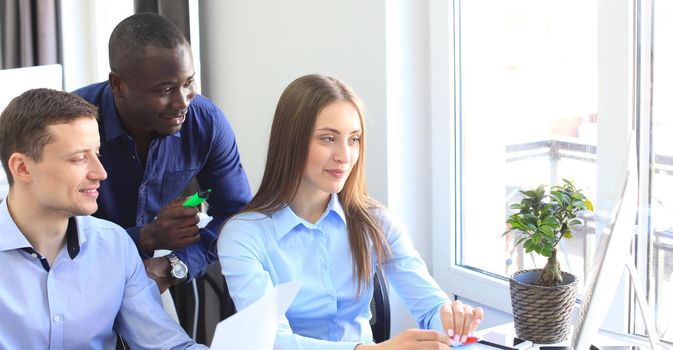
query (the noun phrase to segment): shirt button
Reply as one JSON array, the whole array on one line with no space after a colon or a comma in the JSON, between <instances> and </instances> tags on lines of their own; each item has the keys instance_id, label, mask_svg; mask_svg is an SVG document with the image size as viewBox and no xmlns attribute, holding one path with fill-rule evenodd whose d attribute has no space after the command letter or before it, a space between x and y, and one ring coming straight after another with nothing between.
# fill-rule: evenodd
<instances>
[{"instance_id":1,"label":"shirt button","mask_svg":"<svg viewBox=\"0 0 673 350\"><path fill-rule=\"evenodd\" d=\"M322 268L326 270L328 267L326 263L323 263L322 266Z\"/></svg>"},{"instance_id":2,"label":"shirt button","mask_svg":"<svg viewBox=\"0 0 673 350\"><path fill-rule=\"evenodd\" d=\"M61 319L59 315L55 315L53 318L53 322L58 323Z\"/></svg>"},{"instance_id":3,"label":"shirt button","mask_svg":"<svg viewBox=\"0 0 673 350\"><path fill-rule=\"evenodd\" d=\"M35 258L39 257L38 256L37 253L32 253L31 256Z\"/></svg>"}]
</instances>

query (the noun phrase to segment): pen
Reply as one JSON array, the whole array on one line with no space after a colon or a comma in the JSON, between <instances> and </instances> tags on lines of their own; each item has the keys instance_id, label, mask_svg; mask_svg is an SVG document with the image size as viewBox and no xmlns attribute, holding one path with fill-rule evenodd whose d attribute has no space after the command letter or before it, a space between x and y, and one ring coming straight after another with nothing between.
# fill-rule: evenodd
<instances>
[{"instance_id":1,"label":"pen","mask_svg":"<svg viewBox=\"0 0 673 350\"><path fill-rule=\"evenodd\" d=\"M190 196L182 205L182 206L193 207L197 206L207 200L212 189L208 188L208 189L203 191L199 191Z\"/></svg>"}]
</instances>

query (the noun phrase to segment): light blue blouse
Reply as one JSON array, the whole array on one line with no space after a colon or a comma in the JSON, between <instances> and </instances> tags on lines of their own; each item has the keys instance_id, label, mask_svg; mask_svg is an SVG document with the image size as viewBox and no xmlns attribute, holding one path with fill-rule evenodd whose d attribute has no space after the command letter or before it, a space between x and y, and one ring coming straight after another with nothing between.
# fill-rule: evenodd
<instances>
[{"instance_id":1,"label":"light blue blouse","mask_svg":"<svg viewBox=\"0 0 673 350\"><path fill-rule=\"evenodd\" d=\"M369 306L373 291L370 286L361 297L357 297L357 283L354 279L353 266L347 234L346 218L337 196L333 194L325 211L315 225L299 217L287 206L268 217L260 213L243 213L235 216L224 226L218 242L218 252L223 274L237 309L241 310L261 297L275 285L292 281L302 281L302 287L281 323L275 347L288 350L301 349L353 349L357 344L373 342L369 320L371 316ZM375 209L393 254L383 268L387 278L421 328L442 331L439 308L450 300L428 273L427 267L414 247L407 232L384 208Z\"/></svg>"}]
</instances>

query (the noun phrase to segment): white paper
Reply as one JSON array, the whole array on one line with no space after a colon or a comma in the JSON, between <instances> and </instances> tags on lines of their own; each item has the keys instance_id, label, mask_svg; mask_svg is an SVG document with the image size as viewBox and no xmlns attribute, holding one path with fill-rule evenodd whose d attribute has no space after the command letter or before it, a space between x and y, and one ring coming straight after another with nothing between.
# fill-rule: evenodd
<instances>
[{"instance_id":1,"label":"white paper","mask_svg":"<svg viewBox=\"0 0 673 350\"><path fill-rule=\"evenodd\" d=\"M249 306L217 324L210 348L214 350L228 350L239 349L272 350L281 317L284 315L297 293L301 284L297 282L280 284L264 296Z\"/></svg>"}]
</instances>

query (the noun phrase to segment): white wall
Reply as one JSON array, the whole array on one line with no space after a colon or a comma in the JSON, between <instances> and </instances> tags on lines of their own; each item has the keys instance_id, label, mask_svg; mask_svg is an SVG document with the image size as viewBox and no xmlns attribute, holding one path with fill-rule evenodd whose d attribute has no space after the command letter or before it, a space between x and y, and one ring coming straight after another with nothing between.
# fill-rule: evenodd
<instances>
[{"instance_id":1,"label":"white wall","mask_svg":"<svg viewBox=\"0 0 673 350\"><path fill-rule=\"evenodd\" d=\"M372 194L383 202L387 201L386 107L385 34L385 0L364 1L350 0L335 2L304 0L282 1L267 1L205 0L200 3L203 92L220 106L233 124L244 164L254 191L260 183L265 161L269 129L277 101L284 88L297 77L311 73L323 73L335 75L348 83L364 101L368 118L369 144L367 173L374 181L369 181Z\"/></svg>"},{"instance_id":2,"label":"white wall","mask_svg":"<svg viewBox=\"0 0 673 350\"><path fill-rule=\"evenodd\" d=\"M62 0L60 5L62 57L64 76L63 82L65 91L71 91L92 83L107 80L109 71L108 56L108 42L110 34L116 25L122 20L133 13L133 0L100 1L80 0Z\"/></svg>"}]
</instances>

